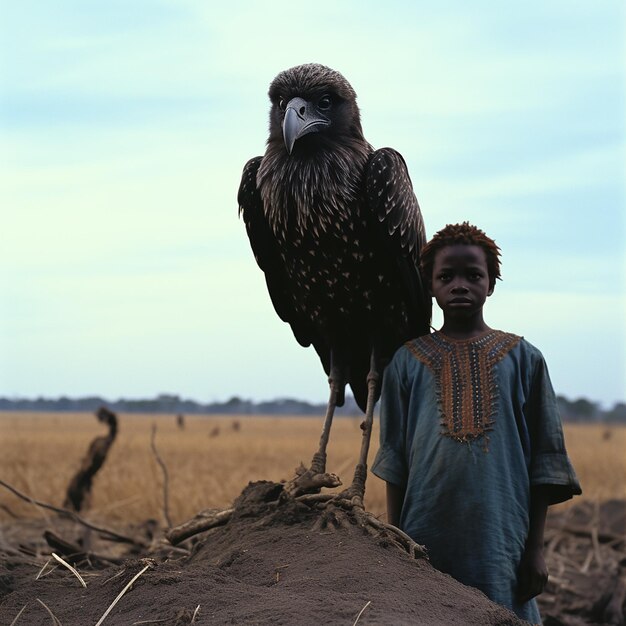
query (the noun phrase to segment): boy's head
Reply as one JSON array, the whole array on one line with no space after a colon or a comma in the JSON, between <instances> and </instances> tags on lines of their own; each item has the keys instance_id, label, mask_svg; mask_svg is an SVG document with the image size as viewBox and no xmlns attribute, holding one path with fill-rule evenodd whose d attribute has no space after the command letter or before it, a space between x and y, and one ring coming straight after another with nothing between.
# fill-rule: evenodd
<instances>
[{"instance_id":1,"label":"boy's head","mask_svg":"<svg viewBox=\"0 0 626 626\"><path fill-rule=\"evenodd\" d=\"M427 284L431 283L432 279L435 256L438 251L447 246L461 244L478 246L484 250L486 258L489 277L489 284L491 291L495 286L495 281L500 278L500 247L481 230L467 222L459 224L449 224L435 234L422 250L420 257L420 270Z\"/></svg>"}]
</instances>

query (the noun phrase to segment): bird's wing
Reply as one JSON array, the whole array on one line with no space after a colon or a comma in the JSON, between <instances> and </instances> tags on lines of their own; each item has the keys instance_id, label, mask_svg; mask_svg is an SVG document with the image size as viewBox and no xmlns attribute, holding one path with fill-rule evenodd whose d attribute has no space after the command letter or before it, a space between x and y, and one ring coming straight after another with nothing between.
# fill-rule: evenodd
<instances>
[{"instance_id":1,"label":"bird's wing","mask_svg":"<svg viewBox=\"0 0 626 626\"><path fill-rule=\"evenodd\" d=\"M297 314L293 305L293 297L288 287L288 282L283 261L275 238L264 213L262 199L256 183L256 178L262 157L255 157L247 162L244 168L238 194L239 214L243 218L253 253L257 263L264 273L269 294L276 312L282 320L290 324L297 341L306 348L314 341L315 337L310 325Z\"/></svg>"},{"instance_id":2,"label":"bird's wing","mask_svg":"<svg viewBox=\"0 0 626 626\"><path fill-rule=\"evenodd\" d=\"M396 151L390 148L383 148L373 152L367 166L365 186L366 200L379 225L381 238L384 242L388 252L395 260L405 288L405 297L411 316L412 331L415 335L428 333L432 308L432 300L421 278L419 270L419 254L426 241L424 222L412 185L406 164L402 156Z\"/></svg>"}]
</instances>

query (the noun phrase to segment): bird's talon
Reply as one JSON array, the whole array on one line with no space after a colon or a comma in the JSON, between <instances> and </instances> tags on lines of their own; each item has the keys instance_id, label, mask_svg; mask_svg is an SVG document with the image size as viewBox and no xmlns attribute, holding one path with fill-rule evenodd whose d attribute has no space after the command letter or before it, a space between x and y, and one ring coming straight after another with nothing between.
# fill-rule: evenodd
<instances>
[{"instance_id":1,"label":"bird's talon","mask_svg":"<svg viewBox=\"0 0 626 626\"><path fill-rule=\"evenodd\" d=\"M312 469L306 469L302 464L296 470L296 477L285 484L284 491L290 495L295 497L305 494L314 494L319 493L322 488L335 488L341 485L341 481L337 475L332 473L317 473Z\"/></svg>"}]
</instances>

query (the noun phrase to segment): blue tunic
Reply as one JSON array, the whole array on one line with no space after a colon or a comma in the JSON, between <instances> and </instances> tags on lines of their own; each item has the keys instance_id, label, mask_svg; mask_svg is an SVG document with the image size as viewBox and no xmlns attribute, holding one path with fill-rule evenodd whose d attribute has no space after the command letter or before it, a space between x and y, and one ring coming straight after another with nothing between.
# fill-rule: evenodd
<instances>
[{"instance_id":1,"label":"blue tunic","mask_svg":"<svg viewBox=\"0 0 626 626\"><path fill-rule=\"evenodd\" d=\"M399 527L428 549L431 564L462 582L481 590L492 600L511 609L531 623L541 623L535 599L522 605L516 600L517 570L522 556L529 527L530 486L552 485L552 504L582 493L566 452L555 396L542 354L524 339L501 331L489 331L478 337L461 341L451 339L439 332L414 340L398 350L384 374L380 411L381 426L379 450L371 471L382 479L406 489Z\"/></svg>"}]
</instances>

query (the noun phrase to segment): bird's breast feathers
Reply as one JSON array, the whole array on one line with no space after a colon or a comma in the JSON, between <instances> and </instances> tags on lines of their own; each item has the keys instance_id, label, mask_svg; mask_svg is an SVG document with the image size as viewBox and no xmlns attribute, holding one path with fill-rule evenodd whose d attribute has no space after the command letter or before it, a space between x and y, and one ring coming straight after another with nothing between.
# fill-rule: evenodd
<instances>
[{"instance_id":1,"label":"bird's breast feathers","mask_svg":"<svg viewBox=\"0 0 626 626\"><path fill-rule=\"evenodd\" d=\"M317 238L328 234L332 237L337 223L347 224L360 219L362 200L362 182L367 156L346 149L320 153L314 158L307 159L287 157L283 152L268 150L261 163L257 176L257 185L260 192L266 217L278 240L286 240L297 234L313 233Z\"/></svg>"}]
</instances>

